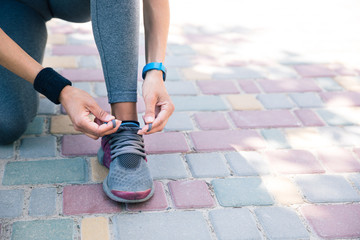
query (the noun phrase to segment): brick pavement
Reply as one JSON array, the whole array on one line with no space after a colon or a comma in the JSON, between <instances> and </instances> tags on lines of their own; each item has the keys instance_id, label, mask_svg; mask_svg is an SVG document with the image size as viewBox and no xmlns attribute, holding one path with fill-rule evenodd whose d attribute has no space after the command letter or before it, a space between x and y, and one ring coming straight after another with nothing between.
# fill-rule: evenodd
<instances>
[{"instance_id":1,"label":"brick pavement","mask_svg":"<svg viewBox=\"0 0 360 240\"><path fill-rule=\"evenodd\" d=\"M333 36L333 31L346 22L331 17L334 26L318 35L316 27L312 27L318 11L310 12L305 20L286 1L276 0L295 17L287 22L274 20L274 15L290 18L279 7L272 16L260 10L255 2L227 1L229 14L218 19L204 13L204 19L195 18L194 10L185 8L189 0L173 2L174 9L189 11L187 20L175 12L169 39L166 64L169 68L167 88L177 108L163 132L147 136L145 140L150 168L155 180L155 195L148 202L137 204L118 204L108 199L102 191L101 183L108 170L98 164L96 154L100 144L73 130L72 124L63 109L42 98L37 116L22 137L12 145L0 147L0 239L27 240L51 239L55 240L176 239L327 239L360 238L360 68L352 54L359 55L359 46L352 45L360 36L356 28L342 29L341 40ZM92 35L90 24L72 24L57 20L48 22L49 38L44 64L53 67L74 82L75 86L89 92L104 109L109 110L99 56ZM348 5L329 5L329 11L342 16L357 16ZM255 9L268 16L269 24L252 13ZM315 52L312 43L300 34L308 34L318 44ZM144 46L141 42L139 65L144 65ZM144 103L139 93L138 111L144 113ZM295 26L308 26L306 30L294 30ZM217 9L216 3L207 3L210 9ZM192 2L198 7L205 1ZM343 44L341 49L335 48L339 42ZM264 7L272 7L269 0ZM299 3L299 9L308 5ZM324 20L331 16L324 14ZM287 32L295 34L293 38Z\"/></svg>"}]
</instances>

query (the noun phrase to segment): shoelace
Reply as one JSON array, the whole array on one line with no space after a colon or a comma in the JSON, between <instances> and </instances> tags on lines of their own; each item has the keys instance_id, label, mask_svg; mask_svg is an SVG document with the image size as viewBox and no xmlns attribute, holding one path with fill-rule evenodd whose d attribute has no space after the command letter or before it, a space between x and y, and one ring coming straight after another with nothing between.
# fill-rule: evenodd
<instances>
[{"instance_id":1,"label":"shoelace","mask_svg":"<svg viewBox=\"0 0 360 240\"><path fill-rule=\"evenodd\" d=\"M140 135L136 134L135 134L131 131L126 131L124 127L124 130L116 133L111 134L111 138L109 142L110 143L111 153L111 160L114 160L117 156L128 153L135 154L141 156L145 158L146 156L144 148L144 143L143 139Z\"/></svg>"}]
</instances>

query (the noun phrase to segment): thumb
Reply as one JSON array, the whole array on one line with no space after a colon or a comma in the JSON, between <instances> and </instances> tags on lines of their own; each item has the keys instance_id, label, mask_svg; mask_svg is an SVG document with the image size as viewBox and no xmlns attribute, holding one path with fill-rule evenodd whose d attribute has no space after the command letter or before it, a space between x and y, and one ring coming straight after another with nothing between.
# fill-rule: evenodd
<instances>
[{"instance_id":1,"label":"thumb","mask_svg":"<svg viewBox=\"0 0 360 240\"><path fill-rule=\"evenodd\" d=\"M103 122L108 122L115 118L115 117L111 115L105 111L101 108L100 107L97 103L96 103L89 107L90 112L98 119Z\"/></svg>"},{"instance_id":2,"label":"thumb","mask_svg":"<svg viewBox=\"0 0 360 240\"><path fill-rule=\"evenodd\" d=\"M145 99L145 114L143 118L144 118L145 124L148 123L152 123L154 121L155 117L155 105L156 103L155 98L147 98L149 99Z\"/></svg>"}]
</instances>

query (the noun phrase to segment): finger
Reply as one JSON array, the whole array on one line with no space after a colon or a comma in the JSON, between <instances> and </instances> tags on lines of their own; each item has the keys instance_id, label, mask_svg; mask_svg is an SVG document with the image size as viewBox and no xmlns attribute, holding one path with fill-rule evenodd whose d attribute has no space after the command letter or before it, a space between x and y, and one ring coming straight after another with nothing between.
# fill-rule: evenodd
<instances>
[{"instance_id":1,"label":"finger","mask_svg":"<svg viewBox=\"0 0 360 240\"><path fill-rule=\"evenodd\" d=\"M105 111L101 108L100 107L95 101L92 105L88 106L89 111L99 120L103 122L108 122L116 118Z\"/></svg>"},{"instance_id":2,"label":"finger","mask_svg":"<svg viewBox=\"0 0 360 240\"><path fill-rule=\"evenodd\" d=\"M81 128L84 133L87 133L91 135L98 136L104 136L107 132L111 132L112 133L116 131L117 129L118 128L114 128L112 123L108 124L103 124L99 125L96 123L89 120L84 120L81 125ZM116 124L116 126L120 126L121 122L119 120L115 120Z\"/></svg>"},{"instance_id":3,"label":"finger","mask_svg":"<svg viewBox=\"0 0 360 240\"><path fill-rule=\"evenodd\" d=\"M143 118L145 123L152 123L154 121L155 117L155 112L156 98L154 97L147 97L149 98L144 98L145 104L145 114Z\"/></svg>"},{"instance_id":4,"label":"finger","mask_svg":"<svg viewBox=\"0 0 360 240\"><path fill-rule=\"evenodd\" d=\"M100 136L103 136L108 135L116 132L120 126L121 125L121 121L116 121L115 129L114 127L110 130L105 132Z\"/></svg>"},{"instance_id":5,"label":"finger","mask_svg":"<svg viewBox=\"0 0 360 240\"><path fill-rule=\"evenodd\" d=\"M97 140L99 137L86 133L84 133L85 135L95 140Z\"/></svg>"},{"instance_id":6,"label":"finger","mask_svg":"<svg viewBox=\"0 0 360 240\"><path fill-rule=\"evenodd\" d=\"M172 112L171 112L167 109L162 109L159 113L154 121L151 126L151 128L150 129L150 124L145 125L140 131L139 134L141 135L145 134L149 134L157 132L163 130Z\"/></svg>"}]
</instances>

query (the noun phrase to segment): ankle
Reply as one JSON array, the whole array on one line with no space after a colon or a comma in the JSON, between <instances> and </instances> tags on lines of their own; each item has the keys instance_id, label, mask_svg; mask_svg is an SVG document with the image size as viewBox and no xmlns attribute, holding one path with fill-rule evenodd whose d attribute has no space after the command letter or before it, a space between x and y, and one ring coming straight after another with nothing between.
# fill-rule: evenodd
<instances>
[{"instance_id":1,"label":"ankle","mask_svg":"<svg viewBox=\"0 0 360 240\"><path fill-rule=\"evenodd\" d=\"M119 103L115 103L111 104L112 113L115 117L117 119L123 121L138 121L138 119L136 107L136 103L132 102L123 102Z\"/></svg>"}]
</instances>

